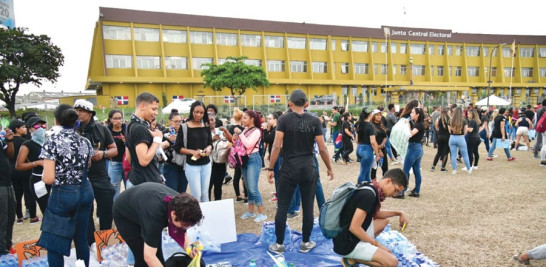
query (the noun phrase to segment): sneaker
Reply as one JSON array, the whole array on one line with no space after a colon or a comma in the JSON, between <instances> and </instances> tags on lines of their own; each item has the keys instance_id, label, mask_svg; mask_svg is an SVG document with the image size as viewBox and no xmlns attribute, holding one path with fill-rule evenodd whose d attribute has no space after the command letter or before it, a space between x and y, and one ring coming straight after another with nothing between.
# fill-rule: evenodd
<instances>
[{"instance_id":1,"label":"sneaker","mask_svg":"<svg viewBox=\"0 0 546 267\"><path fill-rule=\"evenodd\" d=\"M540 166L546 167L546 161L541 161Z\"/></svg>"},{"instance_id":2,"label":"sneaker","mask_svg":"<svg viewBox=\"0 0 546 267\"><path fill-rule=\"evenodd\" d=\"M487 161L493 161L493 158L491 157L487 157Z\"/></svg>"},{"instance_id":3,"label":"sneaker","mask_svg":"<svg viewBox=\"0 0 546 267\"><path fill-rule=\"evenodd\" d=\"M267 215L263 214L259 213L261 214L258 214L254 220L256 222L261 222L267 219Z\"/></svg>"},{"instance_id":4,"label":"sneaker","mask_svg":"<svg viewBox=\"0 0 546 267\"><path fill-rule=\"evenodd\" d=\"M230 176L226 176L228 177L225 177L225 179L223 183L224 184L228 184L234 179Z\"/></svg>"},{"instance_id":5,"label":"sneaker","mask_svg":"<svg viewBox=\"0 0 546 267\"><path fill-rule=\"evenodd\" d=\"M453 170L452 173L452 175L456 175L457 174L457 170Z\"/></svg>"},{"instance_id":6,"label":"sneaker","mask_svg":"<svg viewBox=\"0 0 546 267\"><path fill-rule=\"evenodd\" d=\"M273 197L269 200L272 202L276 202L278 200L277 197L273 196L275 197Z\"/></svg>"},{"instance_id":7,"label":"sneaker","mask_svg":"<svg viewBox=\"0 0 546 267\"><path fill-rule=\"evenodd\" d=\"M12 245L9 250L9 254L16 254L16 250Z\"/></svg>"},{"instance_id":8,"label":"sneaker","mask_svg":"<svg viewBox=\"0 0 546 267\"><path fill-rule=\"evenodd\" d=\"M513 259L521 264L527 265L531 265L530 264L529 260L522 260L518 257L522 254L516 254L518 255L514 255L513 258Z\"/></svg>"},{"instance_id":9,"label":"sneaker","mask_svg":"<svg viewBox=\"0 0 546 267\"><path fill-rule=\"evenodd\" d=\"M473 166L472 169L474 170L478 170L478 166Z\"/></svg>"},{"instance_id":10,"label":"sneaker","mask_svg":"<svg viewBox=\"0 0 546 267\"><path fill-rule=\"evenodd\" d=\"M533 158L535 159L539 159L542 158L538 155L534 155Z\"/></svg>"},{"instance_id":11,"label":"sneaker","mask_svg":"<svg viewBox=\"0 0 546 267\"><path fill-rule=\"evenodd\" d=\"M24 218L17 218L17 224L22 224L24 222Z\"/></svg>"},{"instance_id":12,"label":"sneaker","mask_svg":"<svg viewBox=\"0 0 546 267\"><path fill-rule=\"evenodd\" d=\"M394 159L391 164L394 165L396 165L400 163L398 160Z\"/></svg>"},{"instance_id":13,"label":"sneaker","mask_svg":"<svg viewBox=\"0 0 546 267\"><path fill-rule=\"evenodd\" d=\"M300 245L300 249L298 250L302 253L306 253L310 251L311 250L316 247L316 243L314 241L311 241L307 242L302 242Z\"/></svg>"},{"instance_id":14,"label":"sneaker","mask_svg":"<svg viewBox=\"0 0 546 267\"><path fill-rule=\"evenodd\" d=\"M300 212L297 211L293 213L288 213L287 216L288 220L289 219L296 217L300 215Z\"/></svg>"},{"instance_id":15,"label":"sneaker","mask_svg":"<svg viewBox=\"0 0 546 267\"><path fill-rule=\"evenodd\" d=\"M495 154L494 155L493 153L492 158L497 158L499 156Z\"/></svg>"},{"instance_id":16,"label":"sneaker","mask_svg":"<svg viewBox=\"0 0 546 267\"><path fill-rule=\"evenodd\" d=\"M240 202L244 200L243 198L239 197L237 197L236 200L238 202Z\"/></svg>"},{"instance_id":17,"label":"sneaker","mask_svg":"<svg viewBox=\"0 0 546 267\"><path fill-rule=\"evenodd\" d=\"M463 171L467 171L467 168L465 167L462 168Z\"/></svg>"},{"instance_id":18,"label":"sneaker","mask_svg":"<svg viewBox=\"0 0 546 267\"><path fill-rule=\"evenodd\" d=\"M357 264L353 264L355 265L349 264L349 263L347 258L341 258L341 262L343 267L356 267L359 265Z\"/></svg>"},{"instance_id":19,"label":"sneaker","mask_svg":"<svg viewBox=\"0 0 546 267\"><path fill-rule=\"evenodd\" d=\"M393 196L393 198L398 199L404 199L405 198L404 194L401 193L398 195Z\"/></svg>"},{"instance_id":20,"label":"sneaker","mask_svg":"<svg viewBox=\"0 0 546 267\"><path fill-rule=\"evenodd\" d=\"M410 197L414 197L419 198L420 194L416 192L415 192L412 190L409 195Z\"/></svg>"},{"instance_id":21,"label":"sneaker","mask_svg":"<svg viewBox=\"0 0 546 267\"><path fill-rule=\"evenodd\" d=\"M243 201L244 204L248 204L248 200L246 197Z\"/></svg>"},{"instance_id":22,"label":"sneaker","mask_svg":"<svg viewBox=\"0 0 546 267\"><path fill-rule=\"evenodd\" d=\"M269 245L269 251L274 253L278 255L279 255L285 252L285 248L283 244L280 244L274 243Z\"/></svg>"},{"instance_id":23,"label":"sneaker","mask_svg":"<svg viewBox=\"0 0 546 267\"><path fill-rule=\"evenodd\" d=\"M434 172L435 171L435 167L433 167L435 166L431 167L430 172Z\"/></svg>"},{"instance_id":24,"label":"sneaker","mask_svg":"<svg viewBox=\"0 0 546 267\"><path fill-rule=\"evenodd\" d=\"M247 212L243 214L240 218L242 219L246 219L256 217L256 213L253 213Z\"/></svg>"},{"instance_id":25,"label":"sneaker","mask_svg":"<svg viewBox=\"0 0 546 267\"><path fill-rule=\"evenodd\" d=\"M468 170L465 171L470 175L472 174L472 168L471 168Z\"/></svg>"},{"instance_id":26,"label":"sneaker","mask_svg":"<svg viewBox=\"0 0 546 267\"><path fill-rule=\"evenodd\" d=\"M27 209L26 212L24 216L24 219L29 219L30 217L29 211Z\"/></svg>"},{"instance_id":27,"label":"sneaker","mask_svg":"<svg viewBox=\"0 0 546 267\"><path fill-rule=\"evenodd\" d=\"M514 157L512 157L507 160L509 161L513 161L517 158Z\"/></svg>"},{"instance_id":28,"label":"sneaker","mask_svg":"<svg viewBox=\"0 0 546 267\"><path fill-rule=\"evenodd\" d=\"M445 173L447 172L447 169L443 168L441 168L440 172Z\"/></svg>"},{"instance_id":29,"label":"sneaker","mask_svg":"<svg viewBox=\"0 0 546 267\"><path fill-rule=\"evenodd\" d=\"M42 220L38 217L34 217L36 218L31 218L30 220L30 224L33 224L38 223Z\"/></svg>"}]
</instances>

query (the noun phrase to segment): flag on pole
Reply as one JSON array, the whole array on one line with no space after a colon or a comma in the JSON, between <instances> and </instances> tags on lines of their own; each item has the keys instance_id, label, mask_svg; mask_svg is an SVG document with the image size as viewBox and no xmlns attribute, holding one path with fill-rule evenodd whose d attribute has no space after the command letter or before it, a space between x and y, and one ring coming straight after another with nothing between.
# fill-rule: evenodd
<instances>
[{"instance_id":1,"label":"flag on pole","mask_svg":"<svg viewBox=\"0 0 546 267\"><path fill-rule=\"evenodd\" d=\"M119 105L127 105L129 104L128 99L129 99L128 96L117 96L115 97L117 101L118 106Z\"/></svg>"},{"instance_id":2,"label":"flag on pole","mask_svg":"<svg viewBox=\"0 0 546 267\"><path fill-rule=\"evenodd\" d=\"M234 103L234 98L231 96L225 96L224 98L224 102L227 103Z\"/></svg>"},{"instance_id":3,"label":"flag on pole","mask_svg":"<svg viewBox=\"0 0 546 267\"><path fill-rule=\"evenodd\" d=\"M510 49L512 57L515 57L516 55L516 48L515 39L512 44Z\"/></svg>"},{"instance_id":4,"label":"flag on pole","mask_svg":"<svg viewBox=\"0 0 546 267\"><path fill-rule=\"evenodd\" d=\"M280 103L281 98L280 95L271 95L270 98L270 102L273 103Z\"/></svg>"},{"instance_id":5,"label":"flag on pole","mask_svg":"<svg viewBox=\"0 0 546 267\"><path fill-rule=\"evenodd\" d=\"M178 99L179 100L183 99L185 97L182 95L175 96L177 95L173 96L172 95L172 99L173 101Z\"/></svg>"}]
</instances>

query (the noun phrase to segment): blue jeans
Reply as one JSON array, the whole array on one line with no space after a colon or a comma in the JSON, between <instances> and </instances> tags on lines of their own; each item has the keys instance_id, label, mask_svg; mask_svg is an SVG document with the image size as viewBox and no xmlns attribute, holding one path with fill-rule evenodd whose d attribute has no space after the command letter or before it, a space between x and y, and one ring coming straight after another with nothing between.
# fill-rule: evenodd
<instances>
[{"instance_id":1,"label":"blue jeans","mask_svg":"<svg viewBox=\"0 0 546 267\"><path fill-rule=\"evenodd\" d=\"M503 140L500 138L493 138L488 155L488 158L491 158L495 149L496 149L496 144L497 140ZM504 151L508 159L512 158L511 157L510 151L509 148L504 148Z\"/></svg>"},{"instance_id":2,"label":"blue jeans","mask_svg":"<svg viewBox=\"0 0 546 267\"><path fill-rule=\"evenodd\" d=\"M279 155L277 161L275 162L274 169L274 175L275 189L277 193L278 191L278 185L279 173L282 163L282 157L283 156Z\"/></svg>"},{"instance_id":3,"label":"blue jeans","mask_svg":"<svg viewBox=\"0 0 546 267\"><path fill-rule=\"evenodd\" d=\"M325 202L325 199L323 189L320 180L319 165L318 160L316 155L314 155L315 168L316 168L317 183L315 195L316 195L317 204L319 208L320 209Z\"/></svg>"},{"instance_id":4,"label":"blue jeans","mask_svg":"<svg viewBox=\"0 0 546 267\"><path fill-rule=\"evenodd\" d=\"M357 154L360 160L361 165L360 168L360 173L359 173L357 182L359 183L365 181L366 181L370 182L371 180L370 174L374 158L373 151L371 145L359 144L357 148Z\"/></svg>"},{"instance_id":5,"label":"blue jeans","mask_svg":"<svg viewBox=\"0 0 546 267\"><path fill-rule=\"evenodd\" d=\"M336 143L336 140L338 136L340 133L338 130L337 132L333 132L332 137L332 141L334 144L334 156L336 155L341 148L342 146L342 142ZM339 158L339 156L336 157Z\"/></svg>"},{"instance_id":6,"label":"blue jeans","mask_svg":"<svg viewBox=\"0 0 546 267\"><path fill-rule=\"evenodd\" d=\"M120 187L121 183L124 179L124 173L122 165L122 162L118 162L109 160L106 165L108 166L107 170L111 181L111 183L114 187L115 191L114 200L116 199L120 192Z\"/></svg>"},{"instance_id":7,"label":"blue jeans","mask_svg":"<svg viewBox=\"0 0 546 267\"><path fill-rule=\"evenodd\" d=\"M163 170L163 174L166 180L165 185L174 190L180 193L186 192L188 184L184 170L182 167L174 164L166 163Z\"/></svg>"},{"instance_id":8,"label":"blue jeans","mask_svg":"<svg viewBox=\"0 0 546 267\"><path fill-rule=\"evenodd\" d=\"M324 141L327 142L327 136L326 138L327 129L328 128L324 127L322 129Z\"/></svg>"},{"instance_id":9,"label":"blue jeans","mask_svg":"<svg viewBox=\"0 0 546 267\"><path fill-rule=\"evenodd\" d=\"M457 156L458 154L457 149L459 149L460 153L463 158L467 170L470 170L471 167L468 155L467 145L465 139L466 138L462 135L450 135L449 141L449 145L451 154L451 161L453 170L457 170Z\"/></svg>"},{"instance_id":10,"label":"blue jeans","mask_svg":"<svg viewBox=\"0 0 546 267\"><path fill-rule=\"evenodd\" d=\"M299 185L296 186L296 187L290 203L290 206L288 210L288 213L292 213L292 214L298 211L300 211L301 195L301 193L299 189Z\"/></svg>"},{"instance_id":11,"label":"blue jeans","mask_svg":"<svg viewBox=\"0 0 546 267\"><path fill-rule=\"evenodd\" d=\"M258 185L261 168L262 164L262 160L259 153L253 153L249 155L248 162L243 166L242 171L243 176L245 184L247 188L248 194L248 203L249 205L253 204L257 206L262 206L262 198L260 193L258 189Z\"/></svg>"},{"instance_id":12,"label":"blue jeans","mask_svg":"<svg viewBox=\"0 0 546 267\"><path fill-rule=\"evenodd\" d=\"M414 193L420 193L420 188L422 179L421 170L421 160L423 156L423 149L421 143L413 142L409 142L408 147L407 153L404 160L403 170L409 181L410 174L409 172L412 168L415 176L415 184Z\"/></svg>"},{"instance_id":13,"label":"blue jeans","mask_svg":"<svg viewBox=\"0 0 546 267\"><path fill-rule=\"evenodd\" d=\"M75 230L73 234L73 238L76 250L77 259L82 259L89 267L89 258L90 254L89 250L87 237L88 223L94 197L93 191L89 180L85 180L82 185L71 185L53 186L49 200L48 208L49 212L46 215L52 214L62 218L71 217L75 217ZM59 250L62 246L58 236L52 233L42 232L40 239L48 250L48 260L49 266L64 266L64 259L63 254ZM56 228L63 229L69 228L68 225L61 225L55 220ZM47 219L56 220L52 217L48 218L45 215L43 225ZM53 238L57 241L52 243L50 238ZM70 239L68 245L68 254L70 249Z\"/></svg>"},{"instance_id":14,"label":"blue jeans","mask_svg":"<svg viewBox=\"0 0 546 267\"><path fill-rule=\"evenodd\" d=\"M490 148L489 139L487 136L487 133L485 129L479 132L479 134L481 139L484 143L485 144L486 152L489 152Z\"/></svg>"},{"instance_id":15,"label":"blue jeans","mask_svg":"<svg viewBox=\"0 0 546 267\"><path fill-rule=\"evenodd\" d=\"M185 172L191 192L192 196L193 196L201 202L208 202L209 200L208 191L210 182L211 170L211 162L204 165L193 165L185 164Z\"/></svg>"},{"instance_id":16,"label":"blue jeans","mask_svg":"<svg viewBox=\"0 0 546 267\"><path fill-rule=\"evenodd\" d=\"M393 159L394 158L393 156L390 140L390 138L387 138L387 143L386 141L385 147L387 151L389 158L389 159Z\"/></svg>"}]
</instances>

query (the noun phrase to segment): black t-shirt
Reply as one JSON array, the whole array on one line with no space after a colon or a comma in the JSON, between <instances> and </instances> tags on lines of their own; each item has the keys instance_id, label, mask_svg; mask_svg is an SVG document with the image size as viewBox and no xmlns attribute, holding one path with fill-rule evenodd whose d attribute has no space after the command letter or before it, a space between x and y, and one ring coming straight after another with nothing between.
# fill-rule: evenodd
<instances>
[{"instance_id":1,"label":"black t-shirt","mask_svg":"<svg viewBox=\"0 0 546 267\"><path fill-rule=\"evenodd\" d=\"M32 140L27 140L21 145L27 147L29 151L27 158L28 162L33 162L42 159L38 156L40 156L42 148L40 145ZM30 171L35 174L41 175L43 171L43 167L38 165L37 165Z\"/></svg>"},{"instance_id":2,"label":"black t-shirt","mask_svg":"<svg viewBox=\"0 0 546 267\"><path fill-rule=\"evenodd\" d=\"M505 126L507 122L506 116L505 118L503 115L497 115L494 120L494 128L493 132L491 136L494 138L502 138L501 127L501 122L505 121Z\"/></svg>"},{"instance_id":3,"label":"black t-shirt","mask_svg":"<svg viewBox=\"0 0 546 267\"><path fill-rule=\"evenodd\" d=\"M292 164L296 165L303 164L314 164L313 158L315 137L322 135L322 127L319 119L307 113L300 114L293 112L281 116L278 120L276 130L284 133L282 148L282 152L283 160L290 160Z\"/></svg>"},{"instance_id":4,"label":"black t-shirt","mask_svg":"<svg viewBox=\"0 0 546 267\"><path fill-rule=\"evenodd\" d=\"M116 156L111 158L112 161L118 162L122 162L125 151L125 142L123 141L125 137L123 129L121 130L123 131L115 131L111 128L111 133L114 141L117 147L118 153Z\"/></svg>"},{"instance_id":5,"label":"black t-shirt","mask_svg":"<svg viewBox=\"0 0 546 267\"><path fill-rule=\"evenodd\" d=\"M345 142L351 142L351 136L346 133L346 129L350 132L352 132L352 127L351 122L345 121L344 121L342 125L342 141Z\"/></svg>"},{"instance_id":6,"label":"black t-shirt","mask_svg":"<svg viewBox=\"0 0 546 267\"><path fill-rule=\"evenodd\" d=\"M357 130L358 140L358 144L360 144L371 145L370 138L370 136L375 136L376 132L374 126L369 122L363 121L365 122L359 123L359 126Z\"/></svg>"},{"instance_id":7,"label":"black t-shirt","mask_svg":"<svg viewBox=\"0 0 546 267\"><path fill-rule=\"evenodd\" d=\"M475 138L480 138L479 135L479 126L476 121L477 120L471 119L468 124L468 128L473 128L472 132L469 133L468 138L472 138L477 139Z\"/></svg>"},{"instance_id":8,"label":"black t-shirt","mask_svg":"<svg viewBox=\"0 0 546 267\"><path fill-rule=\"evenodd\" d=\"M184 146L183 140L184 134L182 129L180 129L173 147L176 151L180 151L180 149L184 147L188 149L195 150L200 149L204 150L208 145L212 146L212 134L208 125L203 127L197 127L195 128L187 127L187 147ZM191 159L192 155L186 155L186 163L189 165L207 165L210 161L210 157L201 157L196 161Z\"/></svg>"},{"instance_id":9,"label":"black t-shirt","mask_svg":"<svg viewBox=\"0 0 546 267\"><path fill-rule=\"evenodd\" d=\"M366 231L371 223L376 209L377 197L377 193L374 194L371 190L365 189L361 189L354 192L354 194L350 197L342 211L340 217L340 225L344 226L341 232L333 239L334 251L335 252L341 255L346 255L353 251L356 246L361 240L349 231L349 227L355 212L357 208L366 212L366 217L361 227Z\"/></svg>"},{"instance_id":10,"label":"black t-shirt","mask_svg":"<svg viewBox=\"0 0 546 267\"><path fill-rule=\"evenodd\" d=\"M271 154L272 146L273 145L276 133L276 127L277 126L273 127L268 131L269 130L264 130L263 133L263 137L264 143L268 144L268 150L269 154Z\"/></svg>"},{"instance_id":11,"label":"black t-shirt","mask_svg":"<svg viewBox=\"0 0 546 267\"><path fill-rule=\"evenodd\" d=\"M146 182L156 182L160 183L162 182L158 168L157 156L156 158L155 155L148 165L144 167L140 165L136 151L136 147L138 144L145 143L148 148L152 145L153 139L148 127L140 121L132 120L131 124L128 126L127 131L126 144L130 153L131 163L131 170L128 175L130 180L133 185L137 185Z\"/></svg>"},{"instance_id":12,"label":"black t-shirt","mask_svg":"<svg viewBox=\"0 0 546 267\"><path fill-rule=\"evenodd\" d=\"M382 128L382 125L376 124L374 122L374 128L376 132L376 141L379 146L387 136L386 132L387 131Z\"/></svg>"},{"instance_id":13,"label":"black t-shirt","mask_svg":"<svg viewBox=\"0 0 546 267\"><path fill-rule=\"evenodd\" d=\"M174 197L179 193L162 184L151 182L146 182L128 189L118 195L113 207L113 214L115 219L127 220L135 224L139 225L141 229L141 233L130 233L131 237L123 237L129 239L139 236L143 239L145 243L154 248L158 248L161 245L163 229L168 226L168 220L167 216L168 210L168 203L164 202L164 198L169 195Z\"/></svg>"},{"instance_id":14,"label":"black t-shirt","mask_svg":"<svg viewBox=\"0 0 546 267\"><path fill-rule=\"evenodd\" d=\"M454 135L465 135L464 129L467 124L467 121L464 119L463 118L462 124L461 131L457 133L454 132L454 128L452 126L451 129L451 133L449 134Z\"/></svg>"},{"instance_id":15,"label":"black t-shirt","mask_svg":"<svg viewBox=\"0 0 546 267\"><path fill-rule=\"evenodd\" d=\"M410 121L411 128L412 132L414 128L418 130L418 133L417 133L411 137L410 136L409 142L420 143L423 139L424 133L425 135L425 127L423 122L416 122Z\"/></svg>"},{"instance_id":16,"label":"black t-shirt","mask_svg":"<svg viewBox=\"0 0 546 267\"><path fill-rule=\"evenodd\" d=\"M3 141L0 141L0 171L0 182L0 186L8 186L12 184L11 180L12 178L12 174L11 172L12 168L10 166L10 162L8 159L6 152L7 146L7 142Z\"/></svg>"},{"instance_id":17,"label":"black t-shirt","mask_svg":"<svg viewBox=\"0 0 546 267\"><path fill-rule=\"evenodd\" d=\"M93 149L103 151L107 150L109 145L113 144L114 140L110 131L104 126L93 121L79 129L80 135L86 138L92 143ZM102 182L111 182L107 172L106 167L106 160L107 159L103 158L98 161L93 161L89 169L88 176L90 181L95 182L101 181Z\"/></svg>"},{"instance_id":18,"label":"black t-shirt","mask_svg":"<svg viewBox=\"0 0 546 267\"><path fill-rule=\"evenodd\" d=\"M440 116L438 119L438 130L437 135L448 136L449 136L449 129L448 127L450 122L449 119L445 122L445 126L444 128L444 123L442 123L442 119Z\"/></svg>"},{"instance_id":19,"label":"black t-shirt","mask_svg":"<svg viewBox=\"0 0 546 267\"><path fill-rule=\"evenodd\" d=\"M10 164L13 171L12 175L13 179L27 178L30 177L31 171L32 170L20 171L15 170L16 159L17 159L20 149L21 146L27 139L23 137L19 136L13 136L14 155L12 159L10 159Z\"/></svg>"}]
</instances>

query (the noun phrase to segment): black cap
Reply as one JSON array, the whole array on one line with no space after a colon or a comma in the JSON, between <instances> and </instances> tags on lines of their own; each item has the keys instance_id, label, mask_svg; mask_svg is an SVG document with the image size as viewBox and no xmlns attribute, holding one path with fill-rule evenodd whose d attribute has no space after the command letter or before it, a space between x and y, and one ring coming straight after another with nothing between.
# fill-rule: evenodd
<instances>
[{"instance_id":1,"label":"black cap","mask_svg":"<svg viewBox=\"0 0 546 267\"><path fill-rule=\"evenodd\" d=\"M305 94L302 90L298 89L293 91L292 92L290 96L290 101L293 103L297 106L303 106L307 101L306 95Z\"/></svg>"},{"instance_id":2,"label":"black cap","mask_svg":"<svg viewBox=\"0 0 546 267\"><path fill-rule=\"evenodd\" d=\"M27 128L31 128L32 127L36 124L40 122L41 123L46 123L46 121L45 121L39 117L36 116L34 117L29 118L26 124Z\"/></svg>"},{"instance_id":3,"label":"black cap","mask_svg":"<svg viewBox=\"0 0 546 267\"><path fill-rule=\"evenodd\" d=\"M15 132L17 128L19 128L25 125L25 122L21 120L17 119L13 119L15 120L10 121L9 127L11 130L11 131Z\"/></svg>"}]
</instances>

